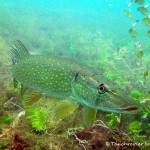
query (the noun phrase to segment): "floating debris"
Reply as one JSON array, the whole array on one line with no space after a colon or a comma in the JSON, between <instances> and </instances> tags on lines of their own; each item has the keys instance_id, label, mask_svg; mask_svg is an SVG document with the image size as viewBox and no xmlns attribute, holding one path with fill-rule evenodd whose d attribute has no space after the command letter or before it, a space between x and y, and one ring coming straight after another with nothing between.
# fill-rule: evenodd
<instances>
[{"instance_id":1,"label":"floating debris","mask_svg":"<svg viewBox=\"0 0 150 150\"><path fill-rule=\"evenodd\" d=\"M123 13L127 15L126 16L129 18L132 18L132 16L131 12L130 12L126 10L124 10Z\"/></svg>"},{"instance_id":2,"label":"floating debris","mask_svg":"<svg viewBox=\"0 0 150 150\"><path fill-rule=\"evenodd\" d=\"M132 25L132 28L134 28L137 24L139 21L140 20L136 20Z\"/></svg>"},{"instance_id":3,"label":"floating debris","mask_svg":"<svg viewBox=\"0 0 150 150\"><path fill-rule=\"evenodd\" d=\"M140 41L136 41L138 42L134 43L135 47L138 49L140 49L141 45Z\"/></svg>"}]
</instances>

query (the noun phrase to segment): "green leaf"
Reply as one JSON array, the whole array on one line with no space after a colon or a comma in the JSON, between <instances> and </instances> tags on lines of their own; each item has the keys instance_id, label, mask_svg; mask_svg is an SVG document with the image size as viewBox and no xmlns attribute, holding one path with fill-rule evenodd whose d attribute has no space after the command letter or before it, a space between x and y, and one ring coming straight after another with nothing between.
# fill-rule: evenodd
<instances>
[{"instance_id":1,"label":"green leaf","mask_svg":"<svg viewBox=\"0 0 150 150\"><path fill-rule=\"evenodd\" d=\"M145 2L145 0L132 0L130 1L138 4L144 4Z\"/></svg>"},{"instance_id":2,"label":"green leaf","mask_svg":"<svg viewBox=\"0 0 150 150\"><path fill-rule=\"evenodd\" d=\"M148 114L146 113L145 113L140 117L143 119L147 118Z\"/></svg>"},{"instance_id":3,"label":"green leaf","mask_svg":"<svg viewBox=\"0 0 150 150\"><path fill-rule=\"evenodd\" d=\"M137 33L135 29L133 28L131 28L130 27L129 32L132 37L136 37L137 35Z\"/></svg>"},{"instance_id":4,"label":"green leaf","mask_svg":"<svg viewBox=\"0 0 150 150\"><path fill-rule=\"evenodd\" d=\"M86 106L84 106L83 111L83 120L86 126L89 127L93 125L94 123L96 118L97 110Z\"/></svg>"},{"instance_id":5,"label":"green leaf","mask_svg":"<svg viewBox=\"0 0 150 150\"><path fill-rule=\"evenodd\" d=\"M108 118L110 118L110 121L108 122L108 126L113 127L118 125L120 119L119 118L115 113L112 113L105 116Z\"/></svg>"},{"instance_id":6,"label":"green leaf","mask_svg":"<svg viewBox=\"0 0 150 150\"><path fill-rule=\"evenodd\" d=\"M142 13L142 14L147 15L148 13L148 9L144 7L139 7L136 9Z\"/></svg>"},{"instance_id":7,"label":"green leaf","mask_svg":"<svg viewBox=\"0 0 150 150\"><path fill-rule=\"evenodd\" d=\"M7 148L9 146L9 142L5 141L4 142L0 142L0 148L3 149Z\"/></svg>"},{"instance_id":8,"label":"green leaf","mask_svg":"<svg viewBox=\"0 0 150 150\"><path fill-rule=\"evenodd\" d=\"M147 33L150 38L150 30L148 30Z\"/></svg>"},{"instance_id":9,"label":"green leaf","mask_svg":"<svg viewBox=\"0 0 150 150\"><path fill-rule=\"evenodd\" d=\"M147 26L150 26L150 18L148 16L147 18L143 18L142 22L143 21Z\"/></svg>"},{"instance_id":10,"label":"green leaf","mask_svg":"<svg viewBox=\"0 0 150 150\"><path fill-rule=\"evenodd\" d=\"M75 111L78 106L78 105L73 102L74 101L68 100L63 100L58 103L57 104L55 108L54 107L53 115L54 121L58 121L65 118L66 117L70 115Z\"/></svg>"},{"instance_id":11,"label":"green leaf","mask_svg":"<svg viewBox=\"0 0 150 150\"><path fill-rule=\"evenodd\" d=\"M10 124L9 123L11 122L13 122L11 121L15 118L11 117L1 117L0 119L0 123Z\"/></svg>"},{"instance_id":12,"label":"green leaf","mask_svg":"<svg viewBox=\"0 0 150 150\"><path fill-rule=\"evenodd\" d=\"M113 127L111 126L116 126L117 124L115 120L111 120L108 122L108 126Z\"/></svg>"},{"instance_id":13,"label":"green leaf","mask_svg":"<svg viewBox=\"0 0 150 150\"><path fill-rule=\"evenodd\" d=\"M136 132L137 130L137 132L141 130L141 123L137 121L133 121L135 122L131 122L129 126L129 129Z\"/></svg>"},{"instance_id":14,"label":"green leaf","mask_svg":"<svg viewBox=\"0 0 150 150\"><path fill-rule=\"evenodd\" d=\"M37 131L42 131L46 130L47 126L48 118L48 111L47 109L43 109L38 108L34 109L31 109L27 110L28 118L30 119L30 123L33 129L35 129Z\"/></svg>"},{"instance_id":15,"label":"green leaf","mask_svg":"<svg viewBox=\"0 0 150 150\"><path fill-rule=\"evenodd\" d=\"M133 98L139 99L145 97L145 96L144 92L140 92L138 89L134 89L131 93L130 96Z\"/></svg>"},{"instance_id":16,"label":"green leaf","mask_svg":"<svg viewBox=\"0 0 150 150\"><path fill-rule=\"evenodd\" d=\"M145 53L141 50L140 49L137 53L137 57L140 58L142 58L144 54Z\"/></svg>"},{"instance_id":17,"label":"green leaf","mask_svg":"<svg viewBox=\"0 0 150 150\"><path fill-rule=\"evenodd\" d=\"M132 16L131 12L130 12L126 10L124 10L123 13L127 15L126 16L129 18L132 18Z\"/></svg>"}]
</instances>

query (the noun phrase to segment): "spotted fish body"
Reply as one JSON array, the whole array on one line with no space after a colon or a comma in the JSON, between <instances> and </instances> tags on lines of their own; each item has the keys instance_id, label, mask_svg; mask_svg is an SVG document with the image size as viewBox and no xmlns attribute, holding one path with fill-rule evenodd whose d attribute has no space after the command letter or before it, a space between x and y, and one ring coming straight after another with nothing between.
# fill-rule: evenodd
<instances>
[{"instance_id":1,"label":"spotted fish body","mask_svg":"<svg viewBox=\"0 0 150 150\"><path fill-rule=\"evenodd\" d=\"M72 85L76 77L79 72L83 75L84 71L83 67L69 60L64 59L55 57L39 56L38 55L34 56L30 55L15 66L13 73L14 78L22 83L25 87L29 87L43 93L44 94L48 96L63 98L67 98L71 96L72 96Z\"/></svg>"},{"instance_id":2,"label":"spotted fish body","mask_svg":"<svg viewBox=\"0 0 150 150\"><path fill-rule=\"evenodd\" d=\"M115 93L104 83L103 77L100 76L98 72L88 67L86 67L78 63L71 60L59 57L46 56L36 55L30 55L24 46L20 41L15 41L11 55L14 66L13 71L13 76L16 80L22 82L23 86L37 91L47 96L52 97L64 99L68 99L77 101L82 104L92 108L111 112L124 113L128 113L130 109L130 111L137 111L138 107L135 104L133 100L129 98L123 93L119 94ZM119 92L121 90L117 89ZM103 82L101 81L99 80L103 80Z\"/></svg>"}]
</instances>

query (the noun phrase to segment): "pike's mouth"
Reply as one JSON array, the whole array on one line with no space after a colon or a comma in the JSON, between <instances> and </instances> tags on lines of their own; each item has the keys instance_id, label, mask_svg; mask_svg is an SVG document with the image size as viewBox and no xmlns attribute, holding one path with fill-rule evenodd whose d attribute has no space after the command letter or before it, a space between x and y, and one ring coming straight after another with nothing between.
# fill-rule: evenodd
<instances>
[{"instance_id":1,"label":"pike's mouth","mask_svg":"<svg viewBox=\"0 0 150 150\"><path fill-rule=\"evenodd\" d=\"M121 110L128 112L132 112L130 113L134 112L139 111L139 107L135 106L131 106L133 107L121 108Z\"/></svg>"},{"instance_id":2,"label":"pike's mouth","mask_svg":"<svg viewBox=\"0 0 150 150\"><path fill-rule=\"evenodd\" d=\"M132 107L123 108L122 110L127 111L135 111L140 109L136 106L134 106Z\"/></svg>"},{"instance_id":3,"label":"pike's mouth","mask_svg":"<svg viewBox=\"0 0 150 150\"><path fill-rule=\"evenodd\" d=\"M130 114L134 113L133 114L138 112L142 109L138 109L140 108L136 106L131 106L133 107L129 107L117 109L115 110L121 111L125 113L130 113L128 114L132 113Z\"/></svg>"}]
</instances>

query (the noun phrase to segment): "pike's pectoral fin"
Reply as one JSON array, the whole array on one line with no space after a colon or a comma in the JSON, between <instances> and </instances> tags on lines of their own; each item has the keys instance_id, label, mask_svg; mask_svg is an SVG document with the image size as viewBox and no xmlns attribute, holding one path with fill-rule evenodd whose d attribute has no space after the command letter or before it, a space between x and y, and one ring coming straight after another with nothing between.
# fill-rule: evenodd
<instances>
[{"instance_id":1,"label":"pike's pectoral fin","mask_svg":"<svg viewBox=\"0 0 150 150\"><path fill-rule=\"evenodd\" d=\"M31 107L38 103L42 98L44 96L42 94L35 91L33 91L25 95L23 99L24 105L26 107Z\"/></svg>"},{"instance_id":2,"label":"pike's pectoral fin","mask_svg":"<svg viewBox=\"0 0 150 150\"><path fill-rule=\"evenodd\" d=\"M58 102L57 101L57 106L56 104L53 112L53 118L55 122L56 120L56 122L61 120L70 115L73 114L78 107L78 106L74 101L68 100L62 100Z\"/></svg>"},{"instance_id":3,"label":"pike's pectoral fin","mask_svg":"<svg viewBox=\"0 0 150 150\"><path fill-rule=\"evenodd\" d=\"M96 117L97 111L96 109L85 106L83 108L83 120L85 124L86 127L89 127L93 125L95 121Z\"/></svg>"},{"instance_id":4,"label":"pike's pectoral fin","mask_svg":"<svg viewBox=\"0 0 150 150\"><path fill-rule=\"evenodd\" d=\"M13 83L14 88L18 88L19 87L20 88L21 86L21 90L20 92L21 98L23 96L25 92L28 88L26 87L15 79L14 77L13 80L12 85Z\"/></svg>"},{"instance_id":5,"label":"pike's pectoral fin","mask_svg":"<svg viewBox=\"0 0 150 150\"><path fill-rule=\"evenodd\" d=\"M21 85L21 92L20 93L22 98L24 94L24 93L29 89L22 84Z\"/></svg>"},{"instance_id":6,"label":"pike's pectoral fin","mask_svg":"<svg viewBox=\"0 0 150 150\"><path fill-rule=\"evenodd\" d=\"M18 86L18 82L14 77L13 80L13 84L14 88L17 88Z\"/></svg>"}]
</instances>

